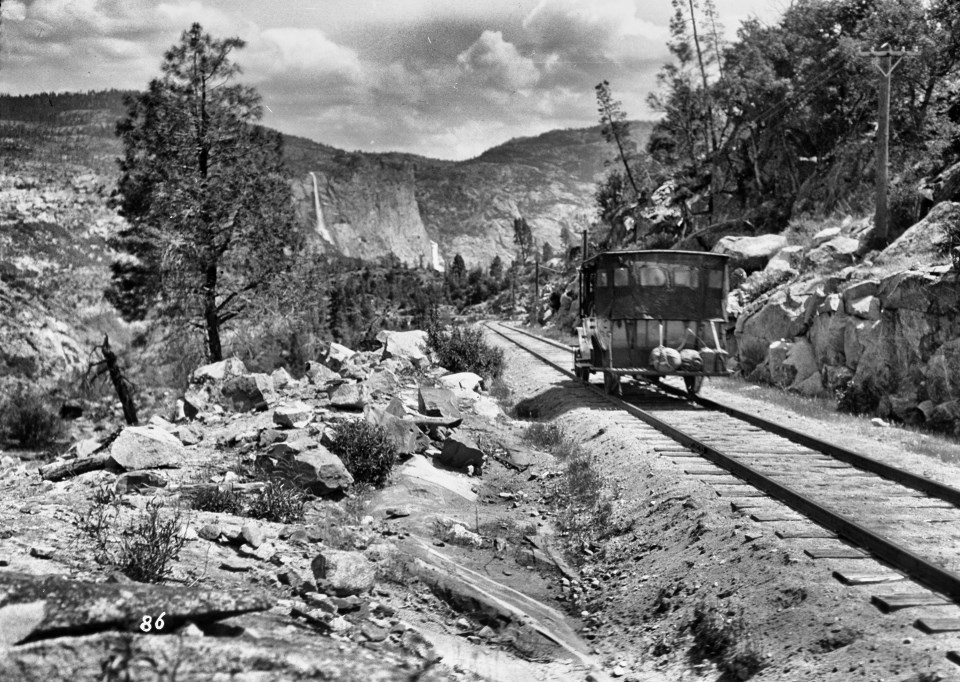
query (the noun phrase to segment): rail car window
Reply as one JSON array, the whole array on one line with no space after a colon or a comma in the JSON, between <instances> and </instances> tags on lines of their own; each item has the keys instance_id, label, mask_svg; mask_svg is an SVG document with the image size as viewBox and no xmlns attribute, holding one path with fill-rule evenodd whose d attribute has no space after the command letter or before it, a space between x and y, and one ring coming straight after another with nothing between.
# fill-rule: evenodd
<instances>
[{"instance_id":1,"label":"rail car window","mask_svg":"<svg viewBox=\"0 0 960 682\"><path fill-rule=\"evenodd\" d=\"M628 269L623 267L614 268L614 287L627 287L630 285Z\"/></svg>"},{"instance_id":2,"label":"rail car window","mask_svg":"<svg viewBox=\"0 0 960 682\"><path fill-rule=\"evenodd\" d=\"M674 271L674 285L678 287L685 287L695 289L699 288L699 270L684 268L679 268Z\"/></svg>"},{"instance_id":3,"label":"rail car window","mask_svg":"<svg viewBox=\"0 0 960 682\"><path fill-rule=\"evenodd\" d=\"M718 270L710 270L708 276L708 287L715 289L721 289L723 286L723 275L722 271Z\"/></svg>"},{"instance_id":4,"label":"rail car window","mask_svg":"<svg viewBox=\"0 0 960 682\"><path fill-rule=\"evenodd\" d=\"M668 281L667 274L663 269L656 267L643 267L639 269L639 283L645 287L662 287L667 285Z\"/></svg>"},{"instance_id":5,"label":"rail car window","mask_svg":"<svg viewBox=\"0 0 960 682\"><path fill-rule=\"evenodd\" d=\"M608 282L607 271L601 270L596 273L596 284L598 288L603 288L607 287Z\"/></svg>"}]
</instances>

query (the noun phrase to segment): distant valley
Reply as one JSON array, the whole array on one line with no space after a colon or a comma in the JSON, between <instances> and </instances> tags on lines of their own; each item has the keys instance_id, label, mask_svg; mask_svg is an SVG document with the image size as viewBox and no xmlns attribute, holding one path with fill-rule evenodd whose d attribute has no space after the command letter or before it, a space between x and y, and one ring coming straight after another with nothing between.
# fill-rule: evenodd
<instances>
[{"instance_id":1,"label":"distant valley","mask_svg":"<svg viewBox=\"0 0 960 682\"><path fill-rule=\"evenodd\" d=\"M598 128L551 131L535 137L515 139L492 148L475 159L455 163L407 154L349 152L303 138L286 137L285 148L304 227L321 250L372 260L391 253L411 265L430 263L430 241L438 243L440 255L448 261L459 252L469 265L486 264L497 254L509 262L514 251L512 221L519 214L528 220L538 243L548 242L559 248L562 227L578 233L593 214L594 183L603 174L606 160L614 158L614 150L603 140ZM75 176L93 174L109 194L117 174L115 160L121 150L112 128L124 111L121 92L0 97L0 148L4 153L3 172L10 177L25 173L35 179L39 189L67 186ZM644 145L652 123L636 122L633 127L636 143Z\"/></svg>"}]
</instances>

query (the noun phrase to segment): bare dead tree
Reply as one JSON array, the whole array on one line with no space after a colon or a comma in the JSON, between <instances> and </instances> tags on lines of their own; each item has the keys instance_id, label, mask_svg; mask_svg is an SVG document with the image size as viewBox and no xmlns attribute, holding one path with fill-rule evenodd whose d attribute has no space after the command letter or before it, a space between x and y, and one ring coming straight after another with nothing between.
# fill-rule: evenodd
<instances>
[{"instance_id":1,"label":"bare dead tree","mask_svg":"<svg viewBox=\"0 0 960 682\"><path fill-rule=\"evenodd\" d=\"M108 375L121 403L125 420L128 425L138 425L138 419L135 404L132 397L132 393L135 388L131 382L127 379L119 366L117 356L110 346L108 335L104 335L104 342L93 349L101 354L101 360L89 364L83 380L84 385L88 386L103 376Z\"/></svg>"}]
</instances>

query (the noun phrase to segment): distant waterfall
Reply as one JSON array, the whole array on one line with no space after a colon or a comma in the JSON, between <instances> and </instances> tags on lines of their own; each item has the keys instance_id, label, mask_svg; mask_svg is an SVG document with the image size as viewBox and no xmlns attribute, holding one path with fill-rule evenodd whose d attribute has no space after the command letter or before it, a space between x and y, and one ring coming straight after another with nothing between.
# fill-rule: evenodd
<instances>
[{"instance_id":1,"label":"distant waterfall","mask_svg":"<svg viewBox=\"0 0 960 682\"><path fill-rule=\"evenodd\" d=\"M315 209L317 220L316 231L321 237L331 245L334 243L331 235L327 229L324 220L323 214L320 203L317 180L316 176L314 172L310 172L313 183Z\"/></svg>"}]
</instances>

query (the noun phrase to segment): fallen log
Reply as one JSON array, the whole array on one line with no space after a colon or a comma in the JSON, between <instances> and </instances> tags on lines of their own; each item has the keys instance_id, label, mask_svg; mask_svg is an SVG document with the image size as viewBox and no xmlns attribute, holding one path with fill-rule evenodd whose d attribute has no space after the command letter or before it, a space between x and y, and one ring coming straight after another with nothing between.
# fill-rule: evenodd
<instances>
[{"instance_id":1,"label":"fallen log","mask_svg":"<svg viewBox=\"0 0 960 682\"><path fill-rule=\"evenodd\" d=\"M110 468L114 465L110 454L99 454L64 462L54 463L40 467L39 472L42 479L52 481L58 481L91 471Z\"/></svg>"}]
</instances>

